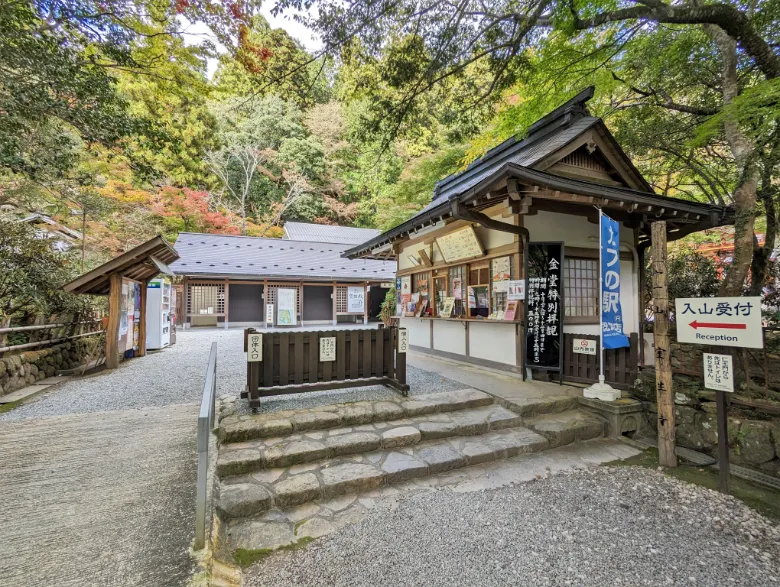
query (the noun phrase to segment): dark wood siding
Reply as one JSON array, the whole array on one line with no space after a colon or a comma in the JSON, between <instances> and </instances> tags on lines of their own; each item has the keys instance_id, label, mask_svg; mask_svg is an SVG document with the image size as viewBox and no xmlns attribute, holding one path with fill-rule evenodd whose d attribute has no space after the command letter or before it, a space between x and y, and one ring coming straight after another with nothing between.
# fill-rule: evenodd
<instances>
[{"instance_id":1,"label":"dark wood siding","mask_svg":"<svg viewBox=\"0 0 780 587\"><path fill-rule=\"evenodd\" d=\"M324 321L333 319L333 304L331 296L333 289L332 285L322 286L315 286L305 285L303 295L303 305L302 312L304 321Z\"/></svg>"},{"instance_id":2,"label":"dark wood siding","mask_svg":"<svg viewBox=\"0 0 780 587\"><path fill-rule=\"evenodd\" d=\"M259 284L240 284L231 282L229 286L228 313L230 322L263 322L265 318L264 304L262 298L263 290L263 286Z\"/></svg>"}]
</instances>

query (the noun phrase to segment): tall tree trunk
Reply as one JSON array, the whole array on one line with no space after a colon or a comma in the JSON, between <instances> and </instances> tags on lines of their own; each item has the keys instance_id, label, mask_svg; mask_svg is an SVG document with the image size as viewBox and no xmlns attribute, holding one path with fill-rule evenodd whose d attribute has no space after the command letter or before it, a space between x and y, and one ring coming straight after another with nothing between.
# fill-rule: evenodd
<instances>
[{"instance_id":1,"label":"tall tree trunk","mask_svg":"<svg viewBox=\"0 0 780 587\"><path fill-rule=\"evenodd\" d=\"M734 253L732 262L721 285L720 294L726 296L738 296L742 294L745 281L753 259L753 244L758 184L760 173L756 156L756 146L744 135L736 122L727 120L724 125L725 138L734 157L739 175L738 185L733 194L735 213ZM737 74L737 42L717 26L705 24L705 30L718 47L722 58L722 87L724 105L731 103L739 94L739 86Z\"/></svg>"}]
</instances>

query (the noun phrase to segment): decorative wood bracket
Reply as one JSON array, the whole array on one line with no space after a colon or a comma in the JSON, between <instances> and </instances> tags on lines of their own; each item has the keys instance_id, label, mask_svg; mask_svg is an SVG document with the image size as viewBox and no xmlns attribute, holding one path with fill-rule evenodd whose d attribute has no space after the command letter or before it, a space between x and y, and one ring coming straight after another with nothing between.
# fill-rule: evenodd
<instances>
[{"instance_id":1,"label":"decorative wood bracket","mask_svg":"<svg viewBox=\"0 0 780 587\"><path fill-rule=\"evenodd\" d=\"M524 227L506 223L493 219L482 213L467 210L460 202L454 200L450 202L451 209L451 213L454 218L476 223L489 229L503 232L507 232L521 236L527 243L530 238L529 231Z\"/></svg>"}]
</instances>

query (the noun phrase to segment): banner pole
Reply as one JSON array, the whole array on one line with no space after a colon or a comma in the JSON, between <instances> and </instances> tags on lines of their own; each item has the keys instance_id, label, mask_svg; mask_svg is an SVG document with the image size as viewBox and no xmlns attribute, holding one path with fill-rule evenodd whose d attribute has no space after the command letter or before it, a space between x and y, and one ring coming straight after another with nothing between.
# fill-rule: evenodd
<instances>
[{"instance_id":1,"label":"banner pole","mask_svg":"<svg viewBox=\"0 0 780 587\"><path fill-rule=\"evenodd\" d=\"M602 265L603 261L603 232L602 227L603 217L603 211L599 207L599 251L598 255L599 261L599 298L598 302L599 322L599 331L600 351L599 355L600 369L599 382L603 384L605 380L604 373L604 356L603 333L603 313L602 309L603 299L603 269Z\"/></svg>"}]
</instances>

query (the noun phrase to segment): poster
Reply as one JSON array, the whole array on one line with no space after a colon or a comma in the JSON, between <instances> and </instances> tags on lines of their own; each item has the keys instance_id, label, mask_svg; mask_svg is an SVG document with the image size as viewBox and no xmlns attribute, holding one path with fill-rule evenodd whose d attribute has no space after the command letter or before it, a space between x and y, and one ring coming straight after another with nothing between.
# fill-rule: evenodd
<instances>
[{"instance_id":1,"label":"poster","mask_svg":"<svg viewBox=\"0 0 780 587\"><path fill-rule=\"evenodd\" d=\"M734 392L732 357L729 355L703 353L704 369L704 378L705 388L728 392Z\"/></svg>"},{"instance_id":2,"label":"poster","mask_svg":"<svg viewBox=\"0 0 780 587\"><path fill-rule=\"evenodd\" d=\"M525 299L525 279L519 280L511 280L507 282L507 299L511 301L521 301Z\"/></svg>"},{"instance_id":3,"label":"poster","mask_svg":"<svg viewBox=\"0 0 780 587\"><path fill-rule=\"evenodd\" d=\"M510 256L496 258L492 262L492 282L502 282L511 279L510 268Z\"/></svg>"},{"instance_id":4,"label":"poster","mask_svg":"<svg viewBox=\"0 0 780 587\"><path fill-rule=\"evenodd\" d=\"M508 292L510 281L508 280L504 280L500 281L493 281L492 288L494 293L504 293Z\"/></svg>"},{"instance_id":5,"label":"poster","mask_svg":"<svg viewBox=\"0 0 780 587\"><path fill-rule=\"evenodd\" d=\"M600 217L601 239L600 261L601 273L601 305L602 341L604 349L616 349L630 346L628 337L624 334L622 312L620 300L620 265L619 242L619 224L601 212Z\"/></svg>"},{"instance_id":6,"label":"poster","mask_svg":"<svg viewBox=\"0 0 780 587\"><path fill-rule=\"evenodd\" d=\"M402 276L400 280L401 303L405 305L407 303L411 300L411 276Z\"/></svg>"},{"instance_id":7,"label":"poster","mask_svg":"<svg viewBox=\"0 0 780 587\"><path fill-rule=\"evenodd\" d=\"M331 362L336 360L336 337L321 337L319 340L319 362Z\"/></svg>"},{"instance_id":8,"label":"poster","mask_svg":"<svg viewBox=\"0 0 780 587\"><path fill-rule=\"evenodd\" d=\"M441 314L442 317L451 317L454 309L455 299L454 297L447 297L444 299L443 308Z\"/></svg>"},{"instance_id":9,"label":"poster","mask_svg":"<svg viewBox=\"0 0 780 587\"><path fill-rule=\"evenodd\" d=\"M468 226L437 238L436 243L440 250L446 262L449 263L463 259L478 257L482 256L484 252L472 226Z\"/></svg>"},{"instance_id":10,"label":"poster","mask_svg":"<svg viewBox=\"0 0 780 587\"><path fill-rule=\"evenodd\" d=\"M461 278L452 278L452 295L454 299L458 300L462 299L462 282Z\"/></svg>"},{"instance_id":11,"label":"poster","mask_svg":"<svg viewBox=\"0 0 780 587\"><path fill-rule=\"evenodd\" d=\"M563 260L563 243L528 243L528 289L526 298L526 331L525 364L530 367L549 370L562 370L562 344L563 304L561 284Z\"/></svg>"},{"instance_id":12,"label":"poster","mask_svg":"<svg viewBox=\"0 0 780 587\"><path fill-rule=\"evenodd\" d=\"M297 291L294 289L287 289L279 288L277 291L277 326L295 326L297 323L296 319Z\"/></svg>"},{"instance_id":13,"label":"poster","mask_svg":"<svg viewBox=\"0 0 780 587\"><path fill-rule=\"evenodd\" d=\"M475 291L473 287L469 287L467 288L468 292L468 308L473 309L475 309L477 306L476 300Z\"/></svg>"},{"instance_id":14,"label":"poster","mask_svg":"<svg viewBox=\"0 0 780 587\"><path fill-rule=\"evenodd\" d=\"M350 286L348 289L347 303L348 301L347 313L364 313L365 307L365 291L363 287L357 286L359 287Z\"/></svg>"}]
</instances>

